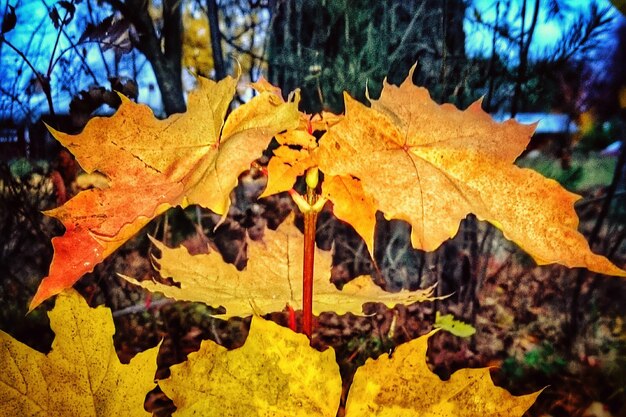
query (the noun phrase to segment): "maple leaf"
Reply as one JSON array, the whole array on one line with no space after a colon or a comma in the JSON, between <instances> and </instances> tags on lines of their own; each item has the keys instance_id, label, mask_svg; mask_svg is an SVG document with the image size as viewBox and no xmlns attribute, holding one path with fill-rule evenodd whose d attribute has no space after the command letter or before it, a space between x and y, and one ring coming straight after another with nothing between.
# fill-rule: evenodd
<instances>
[{"instance_id":1,"label":"maple leaf","mask_svg":"<svg viewBox=\"0 0 626 417\"><path fill-rule=\"evenodd\" d=\"M176 417L192 416L302 416L313 417L336 416L341 390L341 380L333 349L320 352L311 349L308 338L253 315L249 336L242 347L229 351L209 340L202 342L199 352L190 354L187 363L171 366L171 376L158 384L177 407ZM427 335L398 347L390 359L386 354L376 360L370 359L357 371L348 396L345 416L468 416L521 416L532 404L539 393L516 397L501 388L493 386L488 369L467 369L458 371L446 382L430 371L426 363Z\"/></svg>"},{"instance_id":2,"label":"maple leaf","mask_svg":"<svg viewBox=\"0 0 626 417\"><path fill-rule=\"evenodd\" d=\"M303 175L307 169L314 164L308 149L294 149L287 145L283 145L275 149L267 167L267 183L265 189L259 198L266 197L278 193L290 190L293 186L298 176ZM302 132L305 136L307 133Z\"/></svg>"},{"instance_id":3,"label":"maple leaf","mask_svg":"<svg viewBox=\"0 0 626 417\"><path fill-rule=\"evenodd\" d=\"M454 373L448 381L443 381L429 370L426 360L428 338L437 331L396 347L391 359L388 354L383 354L376 360L368 359L365 364L356 371L348 396L346 406L346 417L376 416L381 417L445 416L468 417L487 416L502 417L521 416L534 402L540 392L522 396L513 396L504 389L493 385L488 368L474 369L462 369Z\"/></svg>"},{"instance_id":4,"label":"maple leaf","mask_svg":"<svg viewBox=\"0 0 626 417\"><path fill-rule=\"evenodd\" d=\"M48 298L69 287L131 237L153 218L167 209L179 205L197 204L220 214L226 214L230 203L229 194L236 185L239 174L249 168L251 162L258 158L276 133L298 126L299 115L296 101L287 103L270 92L263 92L233 111L224 123L224 118L237 84L237 79L229 77L217 83L203 78L198 79L199 87L190 94L187 113L174 115L165 120L157 120L147 106L135 104L122 96L122 103L115 115L109 118L93 118L80 135L69 135L50 129L53 135L75 155L82 168L89 173L98 171L110 180L107 188L83 191L63 206L45 213L60 220L66 228L65 235L52 239L55 252L48 277L44 278L30 306L30 311Z\"/></svg>"},{"instance_id":5,"label":"maple leaf","mask_svg":"<svg viewBox=\"0 0 626 417\"><path fill-rule=\"evenodd\" d=\"M332 348L320 353L309 346L309 341L304 335L295 333L272 322L253 316L248 337L243 347L230 351L209 340L203 341L198 352L190 354L186 362L171 367L171 377L159 381L159 385L165 394L174 401L177 408L175 417L194 416L217 417L264 416L285 417L302 416L334 417L338 409L342 386L339 370Z\"/></svg>"},{"instance_id":6,"label":"maple leaf","mask_svg":"<svg viewBox=\"0 0 626 417\"><path fill-rule=\"evenodd\" d=\"M462 112L450 104L439 105L432 101L426 89L414 86L411 81L412 72L398 88L385 82L380 98L369 108L345 95L346 117L331 127L321 139L315 153L317 164L325 176L322 191L323 196L333 201L337 217L351 224L373 250L375 211L380 210L386 218L405 220L412 225L411 241L414 247L428 251L434 250L457 233L460 222L469 212L501 229L506 237L515 242L540 264L560 263L569 267L582 267L604 274L626 276L626 272L618 268L604 257L592 253L584 237L577 231L578 219L573 204L580 197L563 189L558 183L531 170L515 167L514 161L526 147L535 128L511 121L496 123L481 108L478 101Z\"/></svg>"},{"instance_id":7,"label":"maple leaf","mask_svg":"<svg viewBox=\"0 0 626 417\"><path fill-rule=\"evenodd\" d=\"M265 197L282 192L290 190L293 186L298 176L303 175L307 169L316 165L311 156L311 151L317 147L317 140L311 132L318 131L325 131L344 117L326 111L312 116L301 112L298 129L293 129L276 135L276 139L280 146L273 150L273 154L267 166L267 183L265 189L259 198ZM262 78L252 86L258 91L269 91L282 100L281 90L268 83L265 79Z\"/></svg>"},{"instance_id":8,"label":"maple leaf","mask_svg":"<svg viewBox=\"0 0 626 417\"><path fill-rule=\"evenodd\" d=\"M121 276L132 283L141 286L153 292L160 292L169 297L179 300L202 302L214 307L221 306L226 307L226 314L217 317L247 316L255 312L262 314L281 310L288 304L295 309L302 309L302 272L303 235L293 224L293 214L282 223L276 231L266 230L263 241L248 241L249 260L246 269L238 271L234 265L225 263L220 254L213 252L208 254L190 255L186 247L171 249L157 241L152 240L162 254L158 260L160 276L172 278L178 285L172 286L149 281L138 281L129 277ZM331 254L316 248L314 272L314 313L319 314L326 311L333 311L339 314L352 313L362 315L362 304L369 302L380 302L392 307L398 304L408 304L432 299L432 289L394 293L387 292L375 285L370 276L361 276L346 284L340 292L329 280L332 260Z\"/></svg>"},{"instance_id":9,"label":"maple leaf","mask_svg":"<svg viewBox=\"0 0 626 417\"><path fill-rule=\"evenodd\" d=\"M81 296L73 290L68 290L57 297L55 308L49 313L51 328L56 334L50 354L45 355L17 341L5 333L0 331L0 408L0 417L34 416L43 417L89 417L150 416L143 408L146 394L156 386L154 379L158 346L138 354L126 365L121 364L117 356L112 338L115 331L110 310L104 307L90 308Z\"/></svg>"}]
</instances>

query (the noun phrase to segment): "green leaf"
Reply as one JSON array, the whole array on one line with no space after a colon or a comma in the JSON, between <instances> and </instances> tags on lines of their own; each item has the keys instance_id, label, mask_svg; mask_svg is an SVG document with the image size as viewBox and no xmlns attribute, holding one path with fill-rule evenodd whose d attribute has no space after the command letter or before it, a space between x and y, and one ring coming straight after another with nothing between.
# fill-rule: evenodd
<instances>
[{"instance_id":1,"label":"green leaf","mask_svg":"<svg viewBox=\"0 0 626 417\"><path fill-rule=\"evenodd\" d=\"M451 333L456 336L461 337L469 337L476 333L476 329L471 325L461 321L455 319L452 314L448 314L443 316L437 311L434 326L435 328L442 329Z\"/></svg>"}]
</instances>

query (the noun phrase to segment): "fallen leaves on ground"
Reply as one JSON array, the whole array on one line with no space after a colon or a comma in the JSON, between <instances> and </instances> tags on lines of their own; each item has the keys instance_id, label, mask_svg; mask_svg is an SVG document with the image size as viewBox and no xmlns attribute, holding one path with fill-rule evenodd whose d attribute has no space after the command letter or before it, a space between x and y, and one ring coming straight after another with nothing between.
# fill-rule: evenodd
<instances>
[{"instance_id":1,"label":"fallen leaves on ground","mask_svg":"<svg viewBox=\"0 0 626 417\"><path fill-rule=\"evenodd\" d=\"M48 298L71 286L84 274L88 272L136 233L153 218L172 206L196 204L224 215L230 206L229 195L237 183L238 176L261 154L275 134L298 126L299 118L296 101L286 103L270 92L262 92L247 103L237 108L224 120L237 83L236 79L228 77L218 83L202 78L198 79L198 88L190 94L187 113L174 115L164 120L157 120L147 106L136 104L123 97L121 105L113 117L92 119L81 134L70 135L50 129L56 139L71 151L86 172L100 172L108 178L108 187L82 192L62 206L45 213L62 221L66 230L64 235L53 239L55 252L48 277L44 278L30 306L30 311Z\"/></svg>"},{"instance_id":2,"label":"fallen leaves on ground","mask_svg":"<svg viewBox=\"0 0 626 417\"><path fill-rule=\"evenodd\" d=\"M110 310L103 307L92 309L76 291L70 290L57 297L55 307L49 314L52 329L56 334L50 354L45 355L17 341L0 330L0 417L30 416L47 417L91 417L150 416L143 406L147 393L155 387L154 377L157 367L156 361L158 346L138 354L126 365L121 364L116 353L112 337L115 331Z\"/></svg>"},{"instance_id":3,"label":"fallen leaves on ground","mask_svg":"<svg viewBox=\"0 0 626 417\"><path fill-rule=\"evenodd\" d=\"M156 241L153 241L162 254L158 261L160 275L165 278L171 277L177 285L173 286L150 281L138 281L129 277L124 278L153 292L159 292L178 300L202 302L214 307L222 306L226 308L226 314L217 317L247 316L253 313L264 314L281 310L288 304L295 309L302 309L302 274L303 234L293 225L293 214L282 223L276 231L266 230L263 241L248 241L249 260L246 269L239 271L234 265L225 263L220 254L213 252L208 254L192 255L183 247L172 249ZM392 307L398 304L409 304L433 299L431 289L393 293L387 292L375 285L370 276L361 276L346 284L340 291L330 281L330 275L332 258L331 253L316 249L314 270L313 311L316 315L326 311L333 311L339 314L352 313L363 316L362 305L368 302L380 302Z\"/></svg>"}]
</instances>

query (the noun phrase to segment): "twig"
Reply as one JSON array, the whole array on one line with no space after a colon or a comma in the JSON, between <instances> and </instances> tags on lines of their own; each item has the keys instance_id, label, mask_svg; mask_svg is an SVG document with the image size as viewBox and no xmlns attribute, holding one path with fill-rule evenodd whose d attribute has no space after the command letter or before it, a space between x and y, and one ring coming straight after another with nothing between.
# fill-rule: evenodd
<instances>
[{"instance_id":1,"label":"twig","mask_svg":"<svg viewBox=\"0 0 626 417\"><path fill-rule=\"evenodd\" d=\"M580 208L585 206L589 204L604 200L610 197L608 193L605 194L597 197L581 200L575 204L577 208ZM626 190L624 191L615 192L612 196L612 198L620 198L624 196L626 196Z\"/></svg>"},{"instance_id":2,"label":"twig","mask_svg":"<svg viewBox=\"0 0 626 417\"><path fill-rule=\"evenodd\" d=\"M166 305L172 304L176 301L171 299L165 298L159 300L151 302L149 306L147 306L143 303L133 305L113 312L112 315L114 317L120 317L126 315L138 313L146 311L150 309L160 307Z\"/></svg>"}]
</instances>

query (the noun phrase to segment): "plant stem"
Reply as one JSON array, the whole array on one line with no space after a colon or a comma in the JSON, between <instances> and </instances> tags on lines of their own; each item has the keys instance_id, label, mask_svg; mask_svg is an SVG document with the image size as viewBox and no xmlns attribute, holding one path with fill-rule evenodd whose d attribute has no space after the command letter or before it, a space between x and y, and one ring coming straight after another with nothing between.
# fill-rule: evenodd
<instances>
[{"instance_id":1,"label":"plant stem","mask_svg":"<svg viewBox=\"0 0 626 417\"><path fill-rule=\"evenodd\" d=\"M317 211L310 210L304 213L304 245L303 268L303 332L310 340L312 335L312 315L314 266L315 244ZM307 186L307 192L306 199L308 204L313 206L317 199L315 189Z\"/></svg>"}]
</instances>

